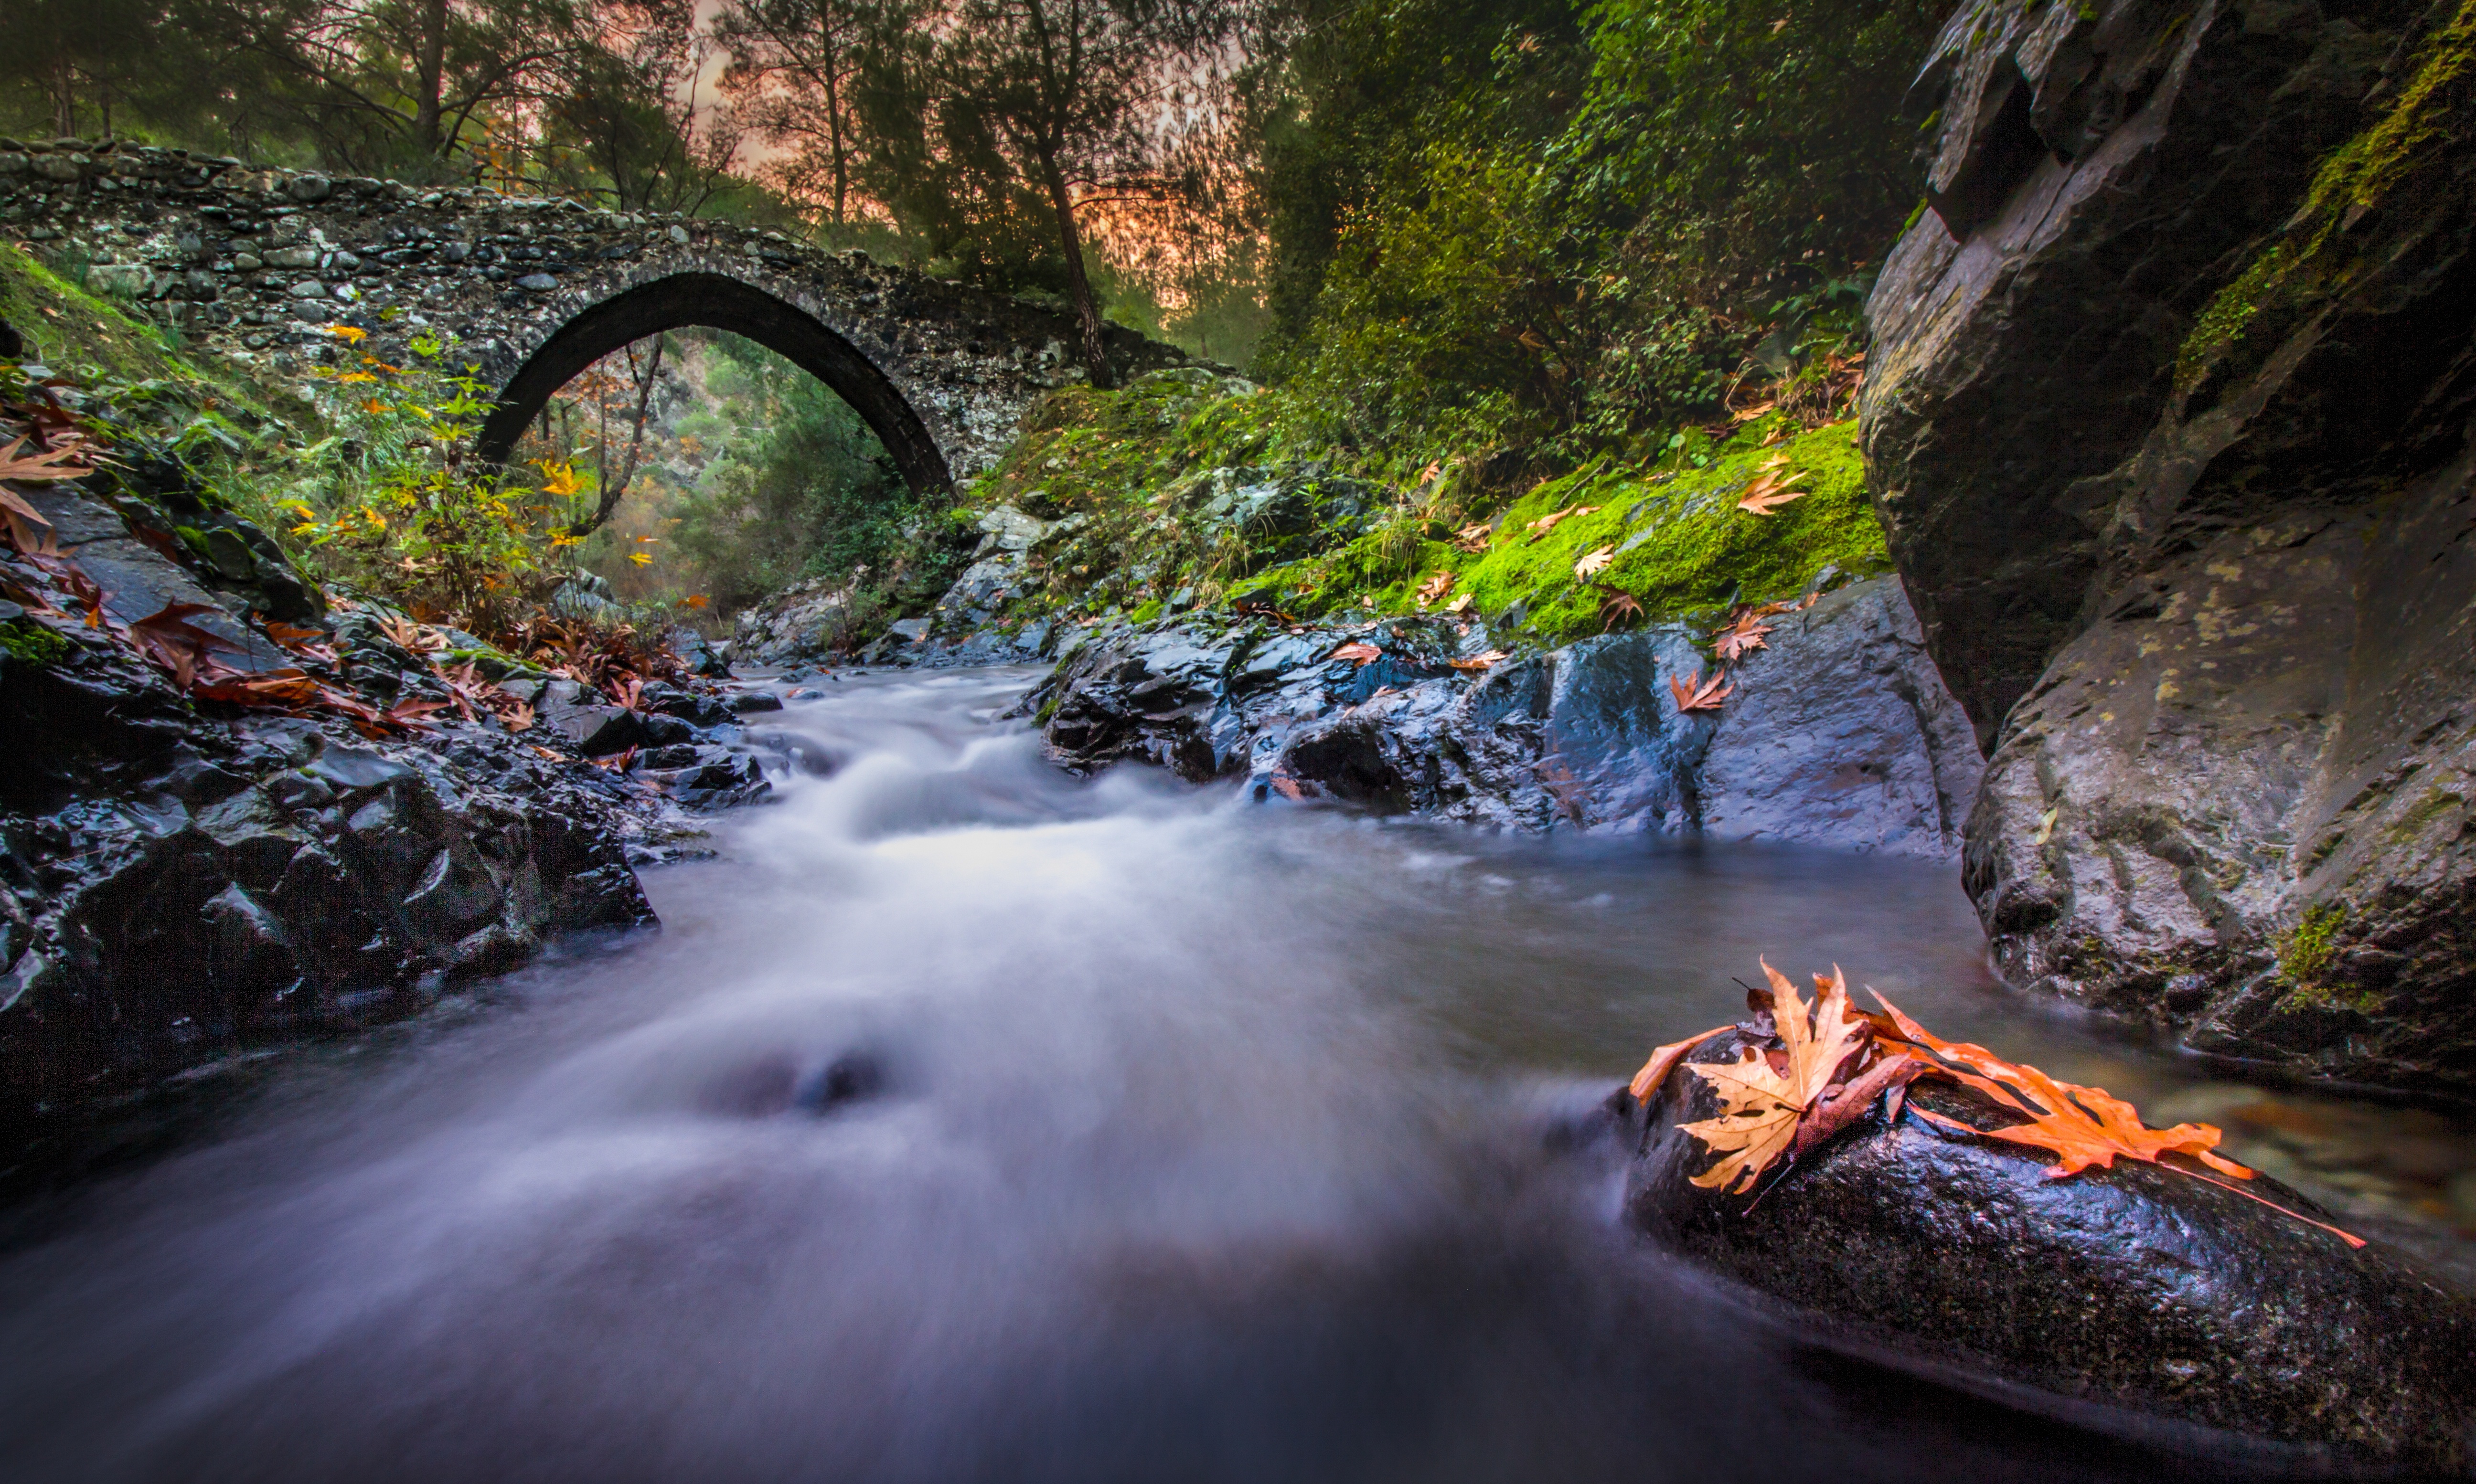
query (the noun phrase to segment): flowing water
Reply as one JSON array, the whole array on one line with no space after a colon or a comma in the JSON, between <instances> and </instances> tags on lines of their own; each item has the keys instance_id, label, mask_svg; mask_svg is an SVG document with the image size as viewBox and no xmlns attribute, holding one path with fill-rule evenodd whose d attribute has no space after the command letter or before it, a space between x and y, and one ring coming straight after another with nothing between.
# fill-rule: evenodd
<instances>
[{"instance_id":1,"label":"flowing water","mask_svg":"<svg viewBox=\"0 0 2476 1484\"><path fill-rule=\"evenodd\" d=\"M20 1210L0 1255L0 1475L12 1480L1516 1480L2216 1477L2178 1452L2224 1447L2002 1405L1817 1347L1620 1229L1614 1161L1546 1138L1630 1071L1651 1044L1735 1017L1759 952L1796 972L1840 962L1936 1027L2149 1101L2280 1112L2231 1127L2257 1156L2352 1116L2424 1139L2424 1166L2356 1173L2405 1209L2442 1199L2476 1158L2451 1121L2232 1090L2022 1006L1986 977L1979 933L1948 868L1808 852L1607 839L1529 841L1243 802L1128 769L1088 783L1054 773L1022 725L996 721L1027 672L850 679L780 717L800 756L776 804L719 823L716 858L648 873L664 930L569 951L409 1025L279 1060L177 1148Z\"/></svg>"}]
</instances>

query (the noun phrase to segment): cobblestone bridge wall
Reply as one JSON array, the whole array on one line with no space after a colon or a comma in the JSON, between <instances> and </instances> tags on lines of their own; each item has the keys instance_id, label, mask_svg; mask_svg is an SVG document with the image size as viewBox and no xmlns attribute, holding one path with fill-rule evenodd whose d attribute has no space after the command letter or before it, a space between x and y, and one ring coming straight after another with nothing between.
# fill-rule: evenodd
<instances>
[{"instance_id":1,"label":"cobblestone bridge wall","mask_svg":"<svg viewBox=\"0 0 2476 1484\"><path fill-rule=\"evenodd\" d=\"M1023 412L1043 390L1081 379L1072 318L1045 307L957 285L854 252L822 252L778 233L699 219L597 210L570 202L282 170L152 147L0 140L0 236L24 243L99 290L230 358L282 374L343 354L328 327L342 322L371 333L362 348L395 359L409 335L431 327L450 333L502 402L483 435L483 453L500 455L547 395L595 358L658 330L700 323L751 335L815 372L868 418L915 486L940 485L989 467L1012 439ZM1122 374L1184 362L1177 351L1112 326L1111 358Z\"/></svg>"}]
</instances>

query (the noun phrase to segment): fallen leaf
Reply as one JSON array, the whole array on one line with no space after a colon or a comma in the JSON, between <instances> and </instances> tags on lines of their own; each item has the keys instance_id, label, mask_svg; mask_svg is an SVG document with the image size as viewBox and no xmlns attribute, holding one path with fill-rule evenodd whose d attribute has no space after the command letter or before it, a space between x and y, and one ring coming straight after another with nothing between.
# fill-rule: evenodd
<instances>
[{"instance_id":1,"label":"fallen leaf","mask_svg":"<svg viewBox=\"0 0 2476 1484\"><path fill-rule=\"evenodd\" d=\"M1640 600L1631 594L1616 588L1604 588L1607 595L1602 601L1599 611L1603 624L1603 632L1610 631L1621 623L1638 620L1644 617L1644 609Z\"/></svg>"},{"instance_id":2,"label":"fallen leaf","mask_svg":"<svg viewBox=\"0 0 2476 1484\"><path fill-rule=\"evenodd\" d=\"M1383 652L1377 647L1361 642L1351 642L1341 645L1327 656L1327 660L1347 659L1355 661L1358 667L1362 668L1381 657Z\"/></svg>"},{"instance_id":3,"label":"fallen leaf","mask_svg":"<svg viewBox=\"0 0 2476 1484\"><path fill-rule=\"evenodd\" d=\"M1706 681L1698 670L1690 679L1671 676L1670 682L1679 711L1717 710L1735 687L1724 683L1726 671L1716 671Z\"/></svg>"},{"instance_id":4,"label":"fallen leaf","mask_svg":"<svg viewBox=\"0 0 2476 1484\"><path fill-rule=\"evenodd\" d=\"M129 636L148 657L171 672L177 684L186 691L195 683L200 666L216 651L237 651L242 647L221 636L187 623L188 618L200 614L224 612L214 605L173 602L145 618L135 621L129 627ZM94 610L89 611L90 626Z\"/></svg>"},{"instance_id":5,"label":"fallen leaf","mask_svg":"<svg viewBox=\"0 0 2476 1484\"><path fill-rule=\"evenodd\" d=\"M1504 652L1498 650L1490 650L1480 655L1464 658L1455 658L1448 661L1449 668L1466 673L1484 672L1507 657Z\"/></svg>"},{"instance_id":6,"label":"fallen leaf","mask_svg":"<svg viewBox=\"0 0 2476 1484\"><path fill-rule=\"evenodd\" d=\"M1473 594L1464 592L1453 599L1445 608L1446 613L1457 615L1468 611L1473 606L1474 599Z\"/></svg>"},{"instance_id":7,"label":"fallen leaf","mask_svg":"<svg viewBox=\"0 0 2476 1484\"><path fill-rule=\"evenodd\" d=\"M1532 521L1526 529L1533 532L1525 544L1533 543L1549 533L1560 524L1570 519L1594 513L1600 507L1578 506L1558 511Z\"/></svg>"},{"instance_id":8,"label":"fallen leaf","mask_svg":"<svg viewBox=\"0 0 2476 1484\"><path fill-rule=\"evenodd\" d=\"M22 434L0 450L0 479L27 482L50 482L78 480L93 473L93 464L74 462L87 452L82 440L72 439L56 448L30 456L18 455L29 439Z\"/></svg>"},{"instance_id":9,"label":"fallen leaf","mask_svg":"<svg viewBox=\"0 0 2476 1484\"><path fill-rule=\"evenodd\" d=\"M416 656L444 652L448 646L446 638L434 631L395 614L381 615L379 628L388 639Z\"/></svg>"},{"instance_id":10,"label":"fallen leaf","mask_svg":"<svg viewBox=\"0 0 2476 1484\"><path fill-rule=\"evenodd\" d=\"M1616 548L1611 544L1591 551L1578 559L1573 569L1576 580L1587 579L1605 569L1612 563Z\"/></svg>"},{"instance_id":11,"label":"fallen leaf","mask_svg":"<svg viewBox=\"0 0 2476 1484\"><path fill-rule=\"evenodd\" d=\"M1784 480L1775 473L1763 473L1747 485L1738 504L1739 507L1757 515L1770 515L1779 507L1804 497L1812 491L1790 487L1808 477L1800 472Z\"/></svg>"},{"instance_id":12,"label":"fallen leaf","mask_svg":"<svg viewBox=\"0 0 2476 1484\"><path fill-rule=\"evenodd\" d=\"M55 556L58 552L56 533L50 522L15 492L0 485L0 522L4 522L11 540L19 552L32 556Z\"/></svg>"},{"instance_id":13,"label":"fallen leaf","mask_svg":"<svg viewBox=\"0 0 2476 1484\"><path fill-rule=\"evenodd\" d=\"M2361 1248L2365 1240L2245 1191L2163 1160L2166 1153L2183 1154L2236 1179L2251 1180L2254 1171L2214 1152L2223 1134L2214 1125L2181 1124L2165 1130L2146 1128L2134 1106L2101 1089L2060 1081L2038 1069L2005 1060L1979 1045L1941 1041L1877 992L1873 995L1907 1044L1904 1053L1988 1096L1996 1105L2028 1118L2029 1123L1984 1129L1919 1106L1913 1111L1929 1122L1955 1131L2043 1149L2059 1157L2044 1173L2049 1179L2067 1178L2092 1167L2111 1169L2116 1158L2126 1157L2154 1164L2236 1192Z\"/></svg>"},{"instance_id":14,"label":"fallen leaf","mask_svg":"<svg viewBox=\"0 0 2476 1484\"><path fill-rule=\"evenodd\" d=\"M1762 622L1759 614L1750 607L1739 610L1730 625L1718 635L1715 645L1716 654L1723 661L1733 662L1753 650L1767 649L1766 637L1771 631L1770 626Z\"/></svg>"},{"instance_id":15,"label":"fallen leaf","mask_svg":"<svg viewBox=\"0 0 2476 1484\"><path fill-rule=\"evenodd\" d=\"M1483 553L1491 542L1494 532L1490 524L1482 522L1461 528L1455 532L1452 545L1466 553Z\"/></svg>"},{"instance_id":16,"label":"fallen leaf","mask_svg":"<svg viewBox=\"0 0 2476 1484\"><path fill-rule=\"evenodd\" d=\"M1416 598L1419 606L1424 607L1443 598L1455 584L1456 575L1448 571L1441 571L1436 573L1416 590Z\"/></svg>"},{"instance_id":17,"label":"fallen leaf","mask_svg":"<svg viewBox=\"0 0 2476 1484\"><path fill-rule=\"evenodd\" d=\"M1870 1031L1866 1020L1850 1016L1845 976L1836 971L1810 1006L1791 980L1763 962L1770 985L1771 1021L1781 1045L1780 1065L1763 1049L1746 1045L1736 1062L1719 1065L1688 1064L1687 1070L1702 1079L1720 1100L1721 1110L1714 1118L1679 1125L1723 1158L1692 1182L1704 1188L1743 1192L1790 1149L1800 1120L1819 1102L1845 1064L1865 1051Z\"/></svg>"},{"instance_id":18,"label":"fallen leaf","mask_svg":"<svg viewBox=\"0 0 2476 1484\"><path fill-rule=\"evenodd\" d=\"M1733 1028L1732 1024L1724 1024L1680 1041L1658 1047L1628 1085L1629 1094L1639 1101L1647 1101L1653 1097L1687 1052L1702 1042Z\"/></svg>"}]
</instances>

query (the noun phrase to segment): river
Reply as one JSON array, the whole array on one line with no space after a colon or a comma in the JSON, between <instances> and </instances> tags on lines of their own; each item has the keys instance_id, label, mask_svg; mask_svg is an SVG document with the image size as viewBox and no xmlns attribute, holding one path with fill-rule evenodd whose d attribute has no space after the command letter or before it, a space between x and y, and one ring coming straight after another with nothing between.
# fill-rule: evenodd
<instances>
[{"instance_id":1,"label":"river","mask_svg":"<svg viewBox=\"0 0 2476 1484\"><path fill-rule=\"evenodd\" d=\"M2216 1477L2174 1437L2129 1438L2102 1419L2007 1408L1831 1350L1626 1235L1615 1222L1619 1167L1553 1139L1658 1043L1734 1017L1759 953L1795 974L1840 963L1930 1025L2175 1112L2282 1110L2235 1126L2240 1152L2266 1159L2297 1118L2424 1139L2427 1169L2364 1168L2408 1210L2476 1167L2464 1125L2437 1115L2259 1094L2023 1005L1993 981L1952 868L1824 853L1622 838L1514 839L1243 800L1127 769L1087 783L1052 771L1024 725L998 720L1029 671L846 678L774 718L801 754L777 802L717 822L713 858L647 872L663 931L580 945L404 1025L265 1061L170 1145L20 1204L0 1230L0 1458L9 1480L1617 1480Z\"/></svg>"}]
</instances>

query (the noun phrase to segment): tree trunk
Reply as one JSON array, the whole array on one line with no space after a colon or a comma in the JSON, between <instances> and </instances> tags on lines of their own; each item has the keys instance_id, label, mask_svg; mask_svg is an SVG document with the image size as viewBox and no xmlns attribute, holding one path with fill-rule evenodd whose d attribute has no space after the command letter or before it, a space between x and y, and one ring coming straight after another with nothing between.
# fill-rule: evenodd
<instances>
[{"instance_id":1,"label":"tree trunk","mask_svg":"<svg viewBox=\"0 0 2476 1484\"><path fill-rule=\"evenodd\" d=\"M638 465L641 444L652 394L657 381L667 337L658 335L647 368L638 388L639 393L628 453L617 481L609 480L607 471L607 433L603 452L604 473L596 510L588 521L570 525L567 534L581 538L603 526L615 511Z\"/></svg>"},{"instance_id":2,"label":"tree trunk","mask_svg":"<svg viewBox=\"0 0 2476 1484\"><path fill-rule=\"evenodd\" d=\"M415 0L418 29L416 65L418 92L415 102L414 132L427 157L436 161L443 150L444 51L448 25L447 0Z\"/></svg>"},{"instance_id":3,"label":"tree trunk","mask_svg":"<svg viewBox=\"0 0 2476 1484\"><path fill-rule=\"evenodd\" d=\"M1038 157L1047 189L1055 211L1069 276L1071 297L1081 333L1083 355L1092 386L1104 389L1115 385L1114 373L1108 359L1102 323L1085 267L1071 196L1052 150L1042 149Z\"/></svg>"}]
</instances>

